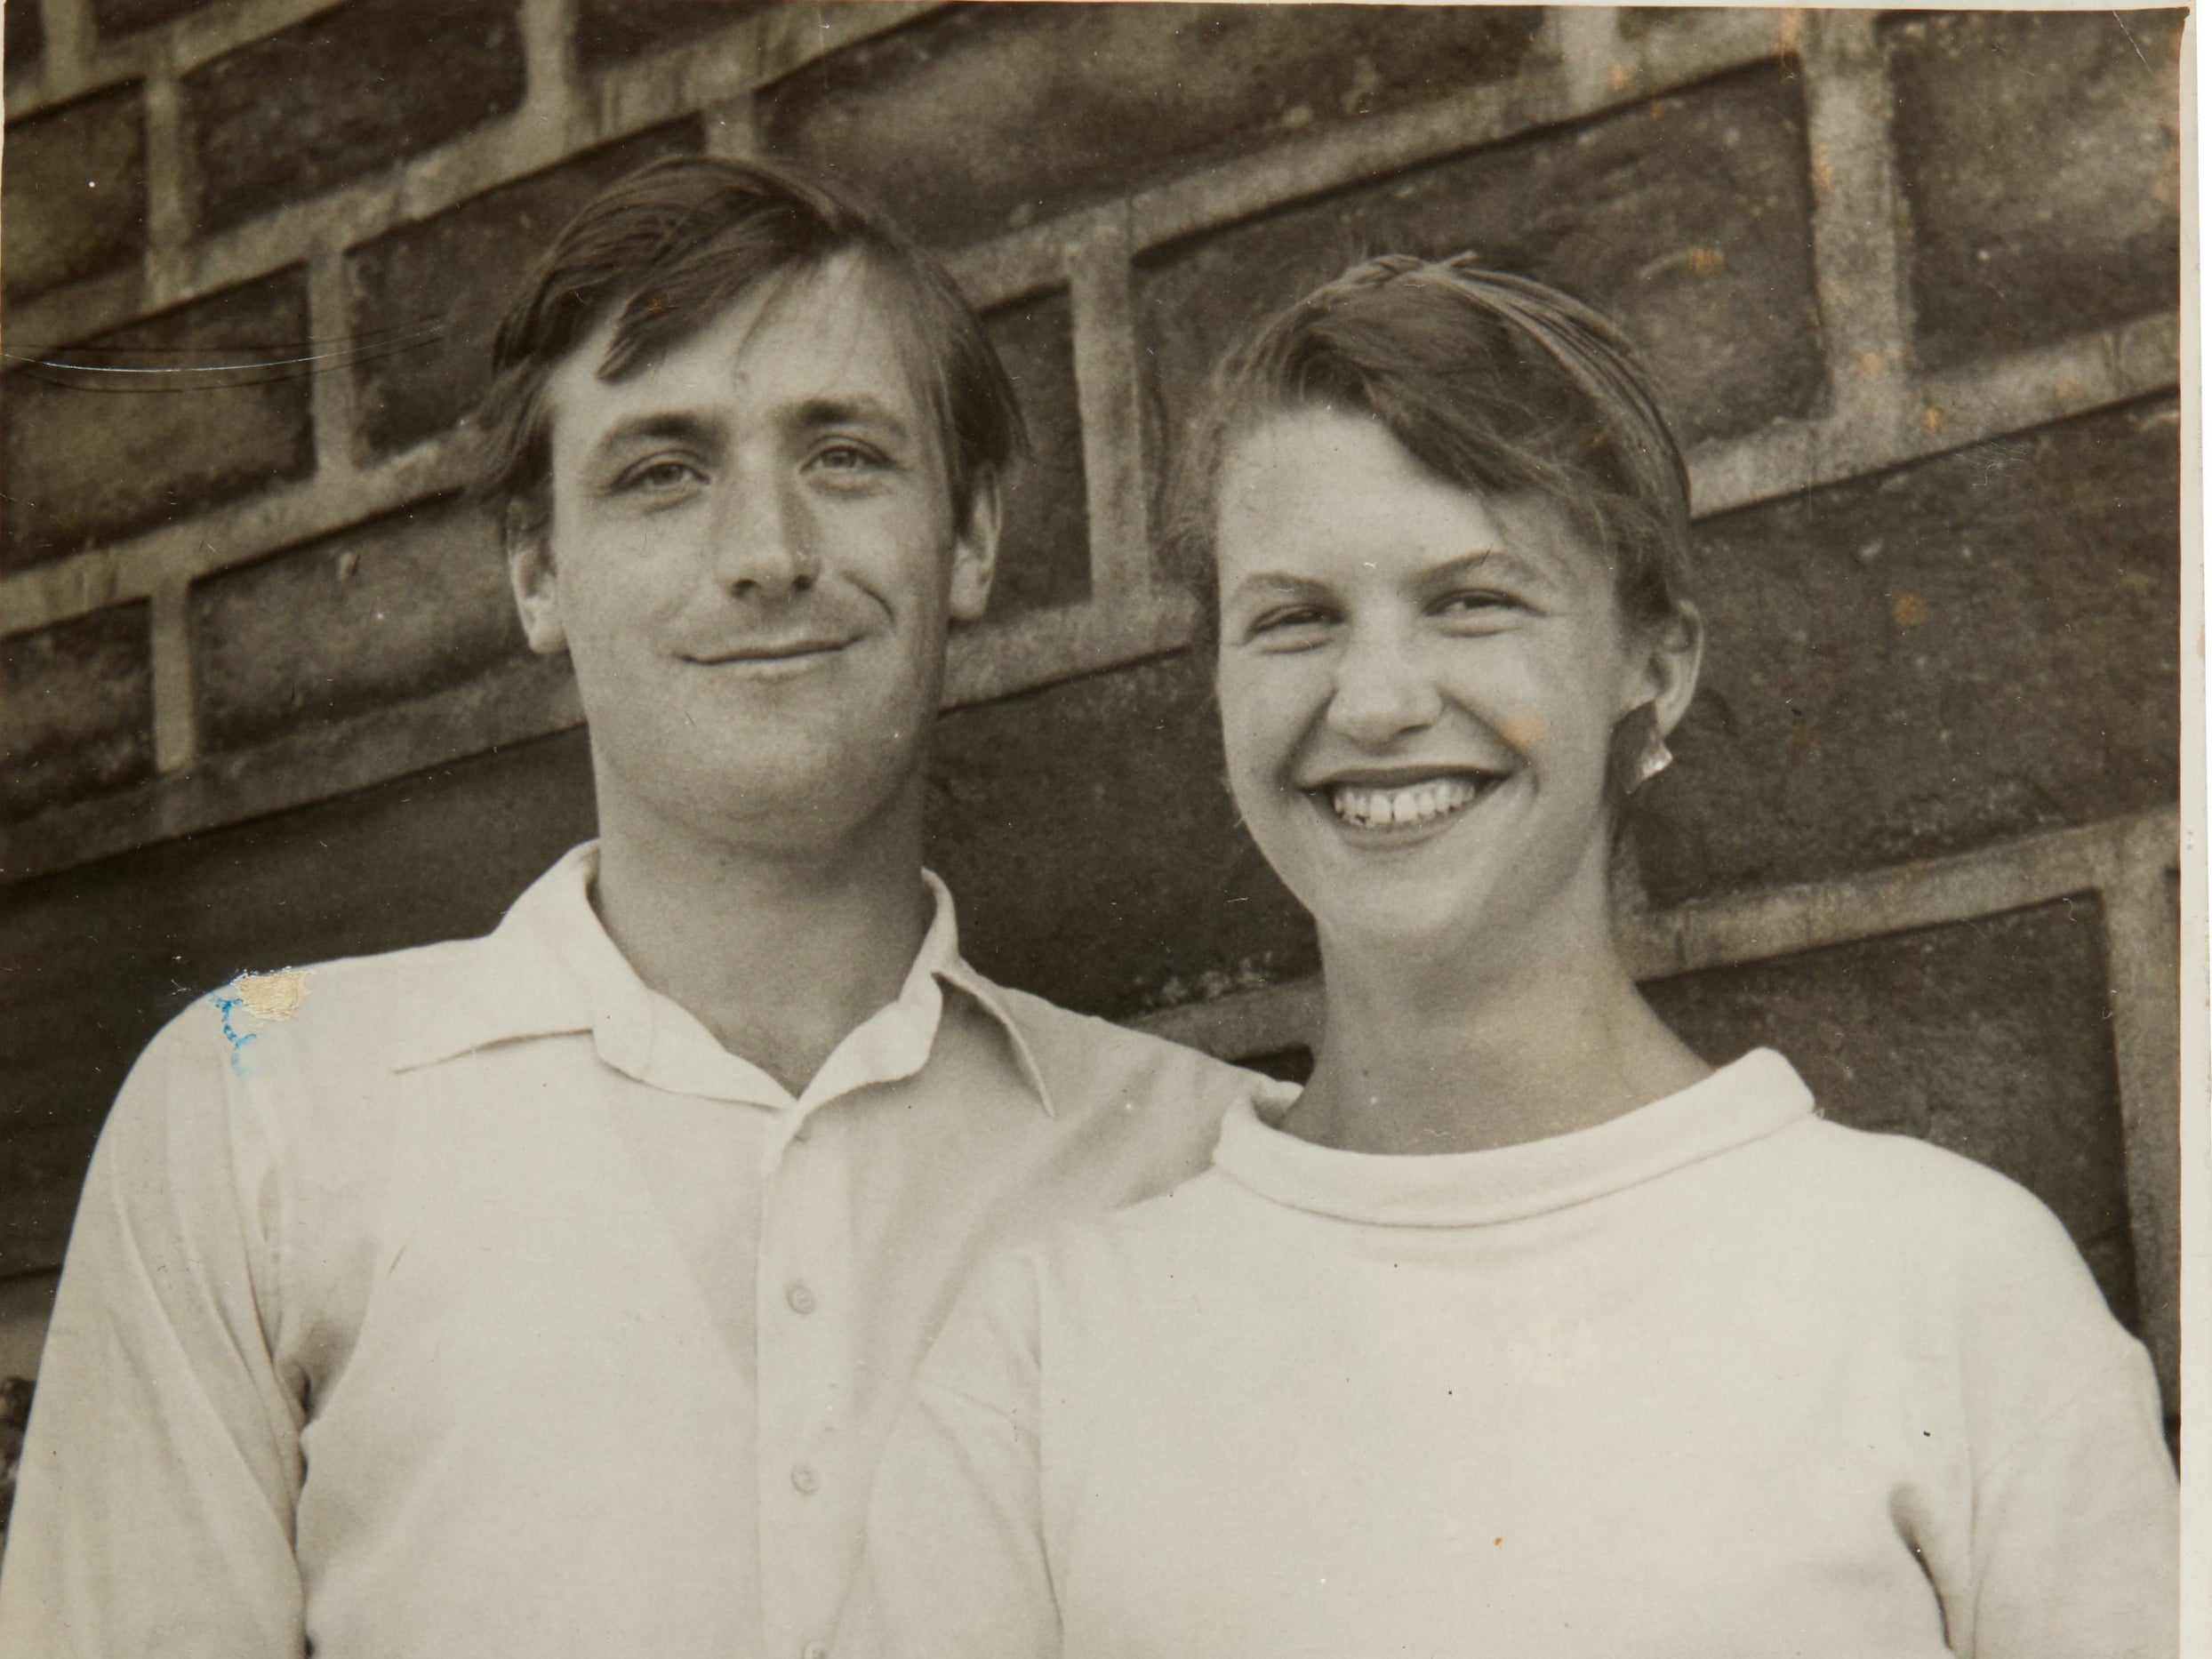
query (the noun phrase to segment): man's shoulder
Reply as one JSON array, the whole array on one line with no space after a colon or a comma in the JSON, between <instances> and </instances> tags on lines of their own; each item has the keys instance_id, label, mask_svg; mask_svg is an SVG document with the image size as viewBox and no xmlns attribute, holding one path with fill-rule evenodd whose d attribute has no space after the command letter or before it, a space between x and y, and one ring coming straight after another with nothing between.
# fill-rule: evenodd
<instances>
[{"instance_id":1,"label":"man's shoulder","mask_svg":"<svg viewBox=\"0 0 2212 1659\"><path fill-rule=\"evenodd\" d=\"M154 1046L213 1045L228 1053L236 1069L247 1075L267 1068L243 1062L272 1061L279 1052L320 1056L341 1054L383 1068L404 1058L410 1037L483 997L503 978L495 934L243 973L197 998L172 1019Z\"/></svg>"},{"instance_id":2,"label":"man's shoulder","mask_svg":"<svg viewBox=\"0 0 2212 1659\"><path fill-rule=\"evenodd\" d=\"M1077 1013L1026 992L997 986L996 993L1027 1045L1056 1106L1125 1110L1152 1104L1188 1104L1217 1118L1229 1104L1252 1092L1258 1075L1202 1051L1092 1015Z\"/></svg>"}]
</instances>

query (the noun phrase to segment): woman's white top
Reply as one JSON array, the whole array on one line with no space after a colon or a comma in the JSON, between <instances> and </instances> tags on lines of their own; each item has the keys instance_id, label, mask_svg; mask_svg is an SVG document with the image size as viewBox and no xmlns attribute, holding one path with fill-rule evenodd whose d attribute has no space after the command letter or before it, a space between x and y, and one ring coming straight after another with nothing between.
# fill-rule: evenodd
<instances>
[{"instance_id":1,"label":"woman's white top","mask_svg":"<svg viewBox=\"0 0 2212 1659\"><path fill-rule=\"evenodd\" d=\"M2008 1179L1921 1142L1826 1124L1787 1061L1759 1050L1690 1088L1591 1130L1493 1151L1429 1157L1368 1156L1316 1147L1269 1126L1287 1094L1231 1113L1210 1171L1177 1190L987 1270L942 1337L879 1474L863 1570L834 1649L839 1659L1092 1655L1780 1658L2171 1655L2177 1609L2175 1480L2147 1356L2114 1320L2063 1227Z\"/></svg>"}]
</instances>

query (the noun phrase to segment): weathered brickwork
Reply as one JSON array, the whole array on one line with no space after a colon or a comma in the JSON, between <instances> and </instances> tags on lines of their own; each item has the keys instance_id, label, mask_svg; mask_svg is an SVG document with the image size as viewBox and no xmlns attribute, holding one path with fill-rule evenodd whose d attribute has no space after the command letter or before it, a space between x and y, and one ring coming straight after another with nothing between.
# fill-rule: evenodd
<instances>
[{"instance_id":1,"label":"weathered brickwork","mask_svg":"<svg viewBox=\"0 0 2212 1659\"><path fill-rule=\"evenodd\" d=\"M224 573L194 589L190 608L194 671L205 746L219 749L246 746L304 725L334 723L372 708L444 689L525 652L506 574L497 525L486 511L446 500L422 504L272 558Z\"/></svg>"},{"instance_id":2,"label":"weathered brickwork","mask_svg":"<svg viewBox=\"0 0 2212 1659\"><path fill-rule=\"evenodd\" d=\"M1030 453L1011 479L1004 504L999 565L990 601L994 615L1078 602L1089 591L1088 533L1080 414L1073 352L1071 304L1064 292L1024 299L994 311L985 317L986 329L1015 387L1023 412Z\"/></svg>"},{"instance_id":3,"label":"weathered brickwork","mask_svg":"<svg viewBox=\"0 0 2212 1659\"><path fill-rule=\"evenodd\" d=\"M311 349L304 274L295 269L214 295L76 347L43 353L43 361L8 377L0 420L5 440L0 457L7 511L0 519L0 571L16 572L303 477L315 464L307 416L311 381L296 360Z\"/></svg>"},{"instance_id":4,"label":"weathered brickwork","mask_svg":"<svg viewBox=\"0 0 2212 1659\"><path fill-rule=\"evenodd\" d=\"M684 121L593 151L563 166L478 196L349 252L346 268L351 335L371 353L354 371L359 453L364 460L394 453L455 426L473 409L486 383L492 335L510 299L517 273L585 204L614 180L661 156L695 151L701 142L696 121Z\"/></svg>"},{"instance_id":5,"label":"weathered brickwork","mask_svg":"<svg viewBox=\"0 0 2212 1659\"><path fill-rule=\"evenodd\" d=\"M768 90L762 101L762 132L770 152L810 162L894 212L917 232L948 246L971 242L1282 136L1338 124L1510 76L1529 55L1537 15L1533 10L1329 5L1297 9L1230 4L1067 5L1015 3L964 8L821 62Z\"/></svg>"},{"instance_id":6,"label":"weathered brickwork","mask_svg":"<svg viewBox=\"0 0 2212 1659\"><path fill-rule=\"evenodd\" d=\"M152 698L146 605L118 606L0 642L0 813L10 819L140 781L153 772Z\"/></svg>"},{"instance_id":7,"label":"weathered brickwork","mask_svg":"<svg viewBox=\"0 0 2212 1659\"><path fill-rule=\"evenodd\" d=\"M1903 16L1881 31L1898 94L1895 126L1902 193L1911 215L1908 258L1916 354L1932 366L2045 343L2102 325L2174 309L2179 292L2179 47L2183 12L2078 12Z\"/></svg>"},{"instance_id":8,"label":"weathered brickwork","mask_svg":"<svg viewBox=\"0 0 2212 1659\"><path fill-rule=\"evenodd\" d=\"M578 0L574 39L579 67L589 71L688 45L728 30L761 8L744 0Z\"/></svg>"},{"instance_id":9,"label":"weathered brickwork","mask_svg":"<svg viewBox=\"0 0 2212 1659\"><path fill-rule=\"evenodd\" d=\"M1471 249L1499 266L1567 285L1631 327L1667 389L1685 439L1747 433L1775 418L1808 413L1820 398L1823 362L1808 246L1803 116L1797 76L1786 62L1660 99L1565 130L1540 133L1293 208L1170 248L1142 273L1141 333L1156 372L1166 433L1176 432L1212 361L1246 325L1369 254L1399 251L1439 257Z\"/></svg>"},{"instance_id":10,"label":"weathered brickwork","mask_svg":"<svg viewBox=\"0 0 2212 1659\"><path fill-rule=\"evenodd\" d=\"M929 860L962 896L963 947L984 970L1079 1009L1118 1016L1311 972L1317 962L1310 923L1245 837L1221 776L1220 747L1208 688L1190 658L1180 656L958 711L941 723L931 802Z\"/></svg>"},{"instance_id":11,"label":"weathered brickwork","mask_svg":"<svg viewBox=\"0 0 2212 1659\"><path fill-rule=\"evenodd\" d=\"M103 274L136 259L144 251L145 178L143 88L134 84L99 93L10 128L0 172L7 209L0 250L7 300L12 301L74 280ZM25 6L8 7L12 36L14 12ZM7 44L11 60L16 49L12 36Z\"/></svg>"},{"instance_id":12,"label":"weathered brickwork","mask_svg":"<svg viewBox=\"0 0 2212 1659\"><path fill-rule=\"evenodd\" d=\"M0 8L0 22L4 28L5 73L10 84L27 77L39 68L43 60L44 44L43 13L37 5L19 4Z\"/></svg>"},{"instance_id":13,"label":"weathered brickwork","mask_svg":"<svg viewBox=\"0 0 2212 1659\"><path fill-rule=\"evenodd\" d=\"M158 26L216 4L220 0L91 0L91 13L97 33L103 37L119 36ZM28 4L21 9L35 10L36 6Z\"/></svg>"},{"instance_id":14,"label":"weathered brickwork","mask_svg":"<svg viewBox=\"0 0 2212 1659\"><path fill-rule=\"evenodd\" d=\"M1715 1059L1763 1041L1788 1051L1840 1120L1927 1136L2016 1174L2053 1204L2173 1381L2178 600L2176 13L1970 14L1373 6L738 4L738 0L28 0L8 6L6 301L11 363L0 399L0 960L20 966L0 1006L0 1277L52 1272L97 1126L133 1053L184 1000L236 973L480 931L593 817L573 684L521 650L490 525L456 503L489 333L529 257L601 185L644 159L681 149L798 158L875 199L953 260L1022 395L1035 454L1011 485L992 613L958 635L930 793L930 859L961 894L963 943L985 970L1063 1001L1299 1074L1314 1033L1313 930L1238 827L1186 612L1154 587L1150 535L1164 467L1214 355L1250 319L1369 252L1476 251L1584 293L1639 337L1693 446L1700 594L1711 637L1703 690L1623 856L1623 934L1664 1014Z\"/></svg>"},{"instance_id":15,"label":"weathered brickwork","mask_svg":"<svg viewBox=\"0 0 2212 1659\"><path fill-rule=\"evenodd\" d=\"M1702 525L1695 581L1711 637L1700 695L1675 744L1683 764L1655 785L1638 836L1647 890L1660 904L1762 884L1804 880L1959 851L2024 832L2166 805L2179 790L2179 456L2177 405L2163 397L2001 438L1885 474L1711 518Z\"/></svg>"},{"instance_id":16,"label":"weathered brickwork","mask_svg":"<svg viewBox=\"0 0 2212 1659\"><path fill-rule=\"evenodd\" d=\"M183 83L184 124L199 180L195 222L203 233L221 230L286 203L380 171L518 108L525 91L524 59L515 0L351 0L349 4L205 65Z\"/></svg>"}]
</instances>

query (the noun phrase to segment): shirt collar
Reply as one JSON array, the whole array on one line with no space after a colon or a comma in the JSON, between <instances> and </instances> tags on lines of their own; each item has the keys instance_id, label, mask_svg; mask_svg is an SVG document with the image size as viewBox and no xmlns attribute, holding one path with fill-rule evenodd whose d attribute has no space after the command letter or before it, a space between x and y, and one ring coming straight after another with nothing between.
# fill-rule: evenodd
<instances>
[{"instance_id":1,"label":"shirt collar","mask_svg":"<svg viewBox=\"0 0 2212 1659\"><path fill-rule=\"evenodd\" d=\"M1037 1061L1005 993L960 958L953 897L933 871L921 872L933 901L933 918L897 998L848 1033L797 1097L757 1067L725 1049L693 1015L641 981L599 921L589 895L597 868L597 843L573 847L517 900L498 928L477 944L493 958L471 958L456 982L422 998L392 1046L392 1064L399 1071L421 1068L504 1042L589 1031L604 1062L641 1082L672 1092L790 1110L795 1121L818 1106L857 1089L912 1077L928 1062L943 1014L943 985L950 985L982 1010L1003 1032L1016 1070L1049 1117L1054 1108Z\"/></svg>"},{"instance_id":2,"label":"shirt collar","mask_svg":"<svg viewBox=\"0 0 2212 1659\"><path fill-rule=\"evenodd\" d=\"M1358 1153L1308 1143L1273 1126L1298 1097L1296 1089L1269 1082L1227 1114L1214 1157L1217 1168L1246 1187L1280 1204L1346 1221L1398 1226L1471 1226L1511 1222L1608 1197L1766 1137L1814 1114L1814 1099L1788 1061L1773 1050L1756 1049L1687 1088L1591 1128L1483 1151L1411 1156Z\"/></svg>"}]
</instances>

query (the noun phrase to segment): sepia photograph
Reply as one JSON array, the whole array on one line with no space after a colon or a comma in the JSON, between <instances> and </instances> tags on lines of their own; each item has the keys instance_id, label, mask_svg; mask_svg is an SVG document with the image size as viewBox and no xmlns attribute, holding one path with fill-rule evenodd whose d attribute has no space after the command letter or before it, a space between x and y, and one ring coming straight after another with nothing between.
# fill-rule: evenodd
<instances>
[{"instance_id":1,"label":"sepia photograph","mask_svg":"<svg viewBox=\"0 0 2212 1659\"><path fill-rule=\"evenodd\" d=\"M686 1659L1759 1655L2163 1659L2212 1639L2212 1589L2181 1572L2185 1238L2201 1257L2205 974L2193 38L2188 11L981 0L5 0L0 205L0 1659Z\"/></svg>"}]
</instances>

